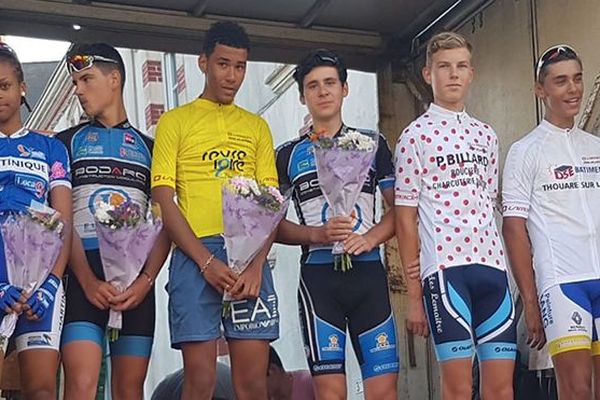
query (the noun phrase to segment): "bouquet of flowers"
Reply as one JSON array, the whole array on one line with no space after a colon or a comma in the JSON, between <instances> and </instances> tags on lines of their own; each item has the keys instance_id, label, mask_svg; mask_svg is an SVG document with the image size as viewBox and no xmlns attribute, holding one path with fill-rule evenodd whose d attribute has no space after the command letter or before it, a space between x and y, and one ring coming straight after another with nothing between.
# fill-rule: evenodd
<instances>
[{"instance_id":1,"label":"bouquet of flowers","mask_svg":"<svg viewBox=\"0 0 600 400\"><path fill-rule=\"evenodd\" d=\"M100 254L106 281L122 292L126 290L139 275L162 228L162 220L159 205L151 203L144 214L139 204L126 200L117 205L100 201L96 203L94 216ZM122 312L110 310L108 323L110 339L114 341L118 338L118 333L122 326Z\"/></svg>"},{"instance_id":2,"label":"bouquet of flowers","mask_svg":"<svg viewBox=\"0 0 600 400\"><path fill-rule=\"evenodd\" d=\"M340 136L332 137L326 137L321 134L314 133L310 135L314 146L315 161L320 188L332 210L332 216L350 216L355 206L376 154L378 136L372 137L352 129L346 129ZM335 256L334 269L340 269L344 272L352 268L350 256L345 253L343 243L338 242L333 245L332 252Z\"/></svg>"},{"instance_id":3,"label":"bouquet of flowers","mask_svg":"<svg viewBox=\"0 0 600 400\"><path fill-rule=\"evenodd\" d=\"M63 232L65 228L58 211L39 203L34 203L23 213L9 215L0 226L3 240L6 264L9 282L16 287L23 289L25 293L31 294L41 286L52 270L63 245ZM0 336L4 339L8 339L14 331L18 317L14 312L3 317L0 327Z\"/></svg>"},{"instance_id":4,"label":"bouquet of flowers","mask_svg":"<svg viewBox=\"0 0 600 400\"><path fill-rule=\"evenodd\" d=\"M286 213L289 201L289 196L283 196L276 188L258 184L254 179L238 176L229 179L223 186L222 193L222 203L225 246L227 250L228 265L236 274L241 274L262 248L269 237ZM226 303L231 300L231 296L226 293L224 299Z\"/></svg>"}]
</instances>

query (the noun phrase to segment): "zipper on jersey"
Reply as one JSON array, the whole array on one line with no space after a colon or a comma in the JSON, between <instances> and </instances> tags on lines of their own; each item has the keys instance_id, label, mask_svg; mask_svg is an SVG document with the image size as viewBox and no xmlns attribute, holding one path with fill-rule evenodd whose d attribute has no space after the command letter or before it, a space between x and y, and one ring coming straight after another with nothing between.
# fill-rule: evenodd
<instances>
[{"instance_id":1,"label":"zipper on jersey","mask_svg":"<svg viewBox=\"0 0 600 400\"><path fill-rule=\"evenodd\" d=\"M588 199L584 191L578 190L579 195L581 202L583 206L583 210L586 217L586 221L589 229L595 239L597 236L597 231L594 225L591 221L593 221L591 210L589 206ZM577 165L577 158L573 148L573 144L572 141L574 133L572 132L567 134L567 145L568 151L574 167ZM597 249L595 245L589 246L591 247L594 259L595 267L595 272L600 275L600 268L599 270L600 261ZM581 182L578 178L577 180L581 185Z\"/></svg>"}]
</instances>

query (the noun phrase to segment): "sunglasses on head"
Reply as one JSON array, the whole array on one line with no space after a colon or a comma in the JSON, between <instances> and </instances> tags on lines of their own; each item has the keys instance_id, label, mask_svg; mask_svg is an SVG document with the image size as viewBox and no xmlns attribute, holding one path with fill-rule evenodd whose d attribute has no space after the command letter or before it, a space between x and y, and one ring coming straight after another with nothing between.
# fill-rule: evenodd
<instances>
[{"instance_id":1,"label":"sunglasses on head","mask_svg":"<svg viewBox=\"0 0 600 400\"><path fill-rule=\"evenodd\" d=\"M0 53L4 53L18 61L19 61L16 53L9 45L3 42L0 42Z\"/></svg>"},{"instance_id":2,"label":"sunglasses on head","mask_svg":"<svg viewBox=\"0 0 600 400\"><path fill-rule=\"evenodd\" d=\"M536 78L540 79L539 78L541 71L547 63L557 58L560 54L564 54L566 56L571 59L576 59L578 56L574 49L567 45L563 44L550 47L542 54L538 61L536 72Z\"/></svg>"},{"instance_id":3,"label":"sunglasses on head","mask_svg":"<svg viewBox=\"0 0 600 400\"><path fill-rule=\"evenodd\" d=\"M67 63L68 69L70 73L77 72L91 68L94 64L94 62L106 62L118 64L116 60L97 55L74 55L69 58Z\"/></svg>"}]
</instances>

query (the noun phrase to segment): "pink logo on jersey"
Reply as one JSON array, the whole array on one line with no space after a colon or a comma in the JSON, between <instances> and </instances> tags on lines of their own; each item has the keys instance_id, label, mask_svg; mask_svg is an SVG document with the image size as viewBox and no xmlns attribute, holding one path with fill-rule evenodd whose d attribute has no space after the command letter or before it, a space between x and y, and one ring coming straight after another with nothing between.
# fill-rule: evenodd
<instances>
[{"instance_id":1,"label":"pink logo on jersey","mask_svg":"<svg viewBox=\"0 0 600 400\"><path fill-rule=\"evenodd\" d=\"M50 179L52 180L65 178L67 176L67 172L63 165L61 161L55 161L51 168L51 174Z\"/></svg>"},{"instance_id":2,"label":"pink logo on jersey","mask_svg":"<svg viewBox=\"0 0 600 400\"><path fill-rule=\"evenodd\" d=\"M575 172L573 167L568 165L564 165L554 169L554 174L556 179L564 180L574 176Z\"/></svg>"}]
</instances>

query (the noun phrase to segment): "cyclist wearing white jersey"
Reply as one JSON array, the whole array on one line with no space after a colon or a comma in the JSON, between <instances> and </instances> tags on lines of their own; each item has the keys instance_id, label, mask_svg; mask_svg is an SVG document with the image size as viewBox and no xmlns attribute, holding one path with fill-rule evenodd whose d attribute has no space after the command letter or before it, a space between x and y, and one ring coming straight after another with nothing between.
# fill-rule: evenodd
<instances>
[{"instance_id":1,"label":"cyclist wearing white jersey","mask_svg":"<svg viewBox=\"0 0 600 400\"><path fill-rule=\"evenodd\" d=\"M512 146L507 157L503 182L504 236L513 271L523 299L530 346L541 348L548 339L549 349L557 375L559 398L578 399L592 399L592 371L600 369L600 342L598 338L600 311L600 210L597 205L600 198L600 138L583 131L575 125L575 117L580 109L583 92L582 63L574 50L567 45L552 46L540 57L536 69L536 95L544 101L546 111L544 120L531 132ZM600 398L600 372L594 377L595 399Z\"/></svg>"},{"instance_id":2,"label":"cyclist wearing white jersey","mask_svg":"<svg viewBox=\"0 0 600 400\"><path fill-rule=\"evenodd\" d=\"M441 364L443 399L471 398L472 354L476 349L482 373L482 398L513 399L512 382L516 345L514 309L507 279L503 249L494 218L494 207L498 183L498 140L492 128L465 113L465 98L473 78L471 62L471 45L457 33L445 32L432 37L427 48L427 64L423 71L424 79L433 87L434 103L403 132L396 147L395 213L398 244L404 266L419 253L422 283L417 279L408 279L409 302L407 327L417 335L428 335L427 319L434 340L437 359Z\"/></svg>"}]
</instances>

